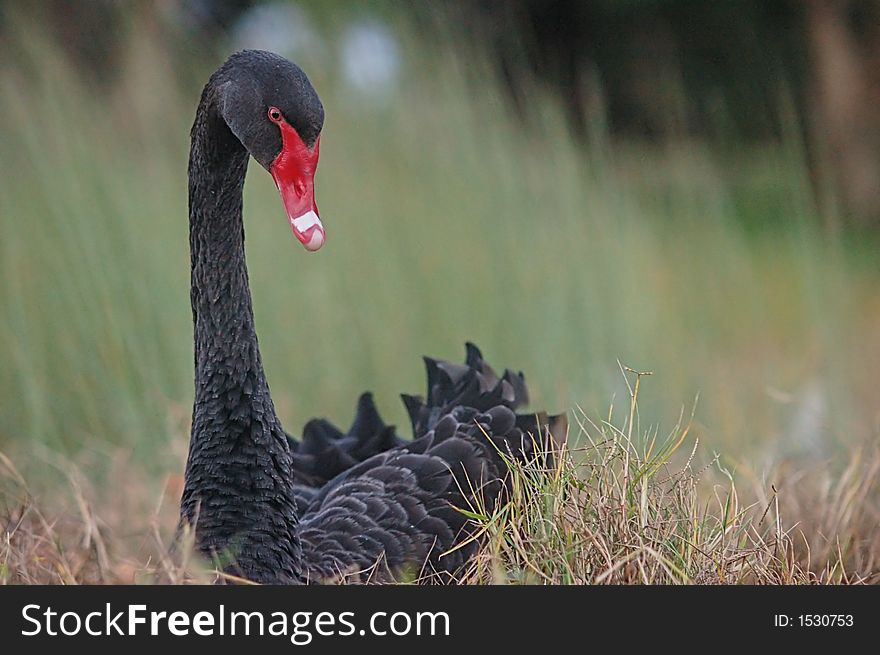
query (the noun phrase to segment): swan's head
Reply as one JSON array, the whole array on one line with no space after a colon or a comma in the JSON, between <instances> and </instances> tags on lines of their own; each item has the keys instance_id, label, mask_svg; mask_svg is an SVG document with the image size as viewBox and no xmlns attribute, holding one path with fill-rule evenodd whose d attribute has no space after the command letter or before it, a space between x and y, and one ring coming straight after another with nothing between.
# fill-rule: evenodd
<instances>
[{"instance_id":1,"label":"swan's head","mask_svg":"<svg viewBox=\"0 0 880 655\"><path fill-rule=\"evenodd\" d=\"M253 157L271 174L280 193L289 222L296 238L310 251L317 251L325 242L325 233L314 198L314 179L319 157L320 135L323 126L324 112L320 99L303 71L283 57L265 51L245 50L232 55L217 73L216 80L220 112L231 130Z\"/></svg>"}]
</instances>

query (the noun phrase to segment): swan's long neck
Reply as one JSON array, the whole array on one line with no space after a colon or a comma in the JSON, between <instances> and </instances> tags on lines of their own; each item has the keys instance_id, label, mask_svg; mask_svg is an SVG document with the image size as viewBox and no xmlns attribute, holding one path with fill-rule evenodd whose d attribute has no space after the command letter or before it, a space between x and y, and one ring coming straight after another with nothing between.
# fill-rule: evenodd
<instances>
[{"instance_id":1,"label":"swan's long neck","mask_svg":"<svg viewBox=\"0 0 880 655\"><path fill-rule=\"evenodd\" d=\"M242 192L249 155L214 108L210 83L204 92L193 128L189 168L189 206L191 261L191 294L195 343L195 395L191 438L181 510L181 521L196 526L196 542L200 550L229 571L261 582L292 582L300 580L302 554L297 532L296 506L291 487L291 452L272 403L261 360L255 329L245 258L242 212Z\"/></svg>"}]
</instances>

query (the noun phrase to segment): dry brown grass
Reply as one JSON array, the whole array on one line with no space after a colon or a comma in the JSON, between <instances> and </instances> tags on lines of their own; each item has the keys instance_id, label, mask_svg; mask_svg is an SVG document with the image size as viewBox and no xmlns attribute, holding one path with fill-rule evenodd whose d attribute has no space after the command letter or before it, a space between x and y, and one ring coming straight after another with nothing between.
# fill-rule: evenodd
<instances>
[{"instance_id":1,"label":"dry brown grass","mask_svg":"<svg viewBox=\"0 0 880 655\"><path fill-rule=\"evenodd\" d=\"M489 517L473 512L488 538L481 555L461 580L471 585L516 582L560 584L851 584L880 582L880 522L878 516L880 452L854 453L843 474L836 476L815 463L807 469L792 469L790 463L780 466L770 477L775 483L741 492L716 461L698 469L691 460L679 467L640 456L629 443L604 433L605 439L580 448L561 451L554 469L542 469L534 464L514 466L514 493L509 503Z\"/></svg>"},{"instance_id":2,"label":"dry brown grass","mask_svg":"<svg viewBox=\"0 0 880 655\"><path fill-rule=\"evenodd\" d=\"M690 423L680 422L665 438L659 439L655 428L639 434L638 395L642 374L627 370L633 377L627 414L621 426L613 424L611 411L607 420L594 423L582 410L575 413L577 429L568 441L584 445L558 450L553 467L513 463L513 494L509 502L489 517L472 508L487 537L486 546L462 581L473 584L520 582L563 584L849 584L880 583L880 448L853 451L839 474L827 461L780 462L761 481L752 473L749 489L741 492L717 456L701 464L698 440L690 438Z\"/></svg>"},{"instance_id":3,"label":"dry brown grass","mask_svg":"<svg viewBox=\"0 0 880 655\"><path fill-rule=\"evenodd\" d=\"M716 456L705 461L687 423L683 421L663 439L652 430L640 433L638 425L638 388L641 377L636 375L623 421L615 426L612 411L605 421L592 421L578 410L567 446L555 452L551 466L536 461L512 465L511 499L488 516L477 507L467 508L486 544L460 582L467 584L527 583L572 584L851 584L880 582L880 450L876 447L854 450L838 472L831 462L783 461L761 478L749 470L738 474L741 491ZM172 564L167 551L175 525L180 476L165 478L158 496L148 496L153 484L129 462L122 463L101 489L92 489L72 463L57 463L66 478L62 491L45 503L39 503L10 458L0 454L0 584L88 584L208 582L215 576L195 561Z\"/></svg>"}]
</instances>

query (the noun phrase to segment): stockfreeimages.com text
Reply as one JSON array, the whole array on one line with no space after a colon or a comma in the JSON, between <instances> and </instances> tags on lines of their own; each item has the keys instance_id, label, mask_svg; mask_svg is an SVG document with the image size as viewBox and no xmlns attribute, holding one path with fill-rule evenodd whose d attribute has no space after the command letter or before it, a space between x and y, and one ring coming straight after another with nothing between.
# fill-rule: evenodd
<instances>
[{"instance_id":1,"label":"stockfreeimages.com text","mask_svg":"<svg viewBox=\"0 0 880 655\"><path fill-rule=\"evenodd\" d=\"M373 612L365 622L356 621L355 612L300 611L292 613L279 611L231 611L221 604L213 611L199 611L192 613L181 611L149 611L146 604L132 604L116 610L107 602L103 609L86 613L74 611L57 611L51 607L29 604L22 607L22 616L28 626L22 630L22 636L72 636L82 634L93 636L154 636L161 635L184 636L194 635L206 637L244 635L287 637L293 645L308 645L317 636L402 636L407 635L450 636L450 618L446 612Z\"/></svg>"}]
</instances>

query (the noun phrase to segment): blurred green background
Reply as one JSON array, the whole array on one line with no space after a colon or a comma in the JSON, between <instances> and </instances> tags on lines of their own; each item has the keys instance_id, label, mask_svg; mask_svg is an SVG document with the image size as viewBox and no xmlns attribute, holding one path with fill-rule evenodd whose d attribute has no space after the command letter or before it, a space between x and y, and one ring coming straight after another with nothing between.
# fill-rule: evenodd
<instances>
[{"instance_id":1,"label":"blurred green background","mask_svg":"<svg viewBox=\"0 0 880 655\"><path fill-rule=\"evenodd\" d=\"M129 450L149 468L182 469L192 397L192 347L186 202L188 133L201 87L212 70L236 47L266 47L290 56L308 72L327 109L316 192L329 243L312 257L294 243L270 177L253 165L244 193L248 257L260 343L276 404L289 432L317 414L347 424L358 393L371 388L389 419L407 425L396 394L423 390L422 353L459 360L466 340L476 341L492 363L525 371L536 407L558 410L578 405L592 415L607 416L609 403L627 404L619 363L656 374L644 384L642 420L670 427L696 401L697 434L713 450L750 462L791 455L830 456L841 447L876 440L880 421L880 261L878 257L880 42L875 2L384 2L155 2L3 3L0 19L0 450L106 454Z\"/></svg>"}]
</instances>

